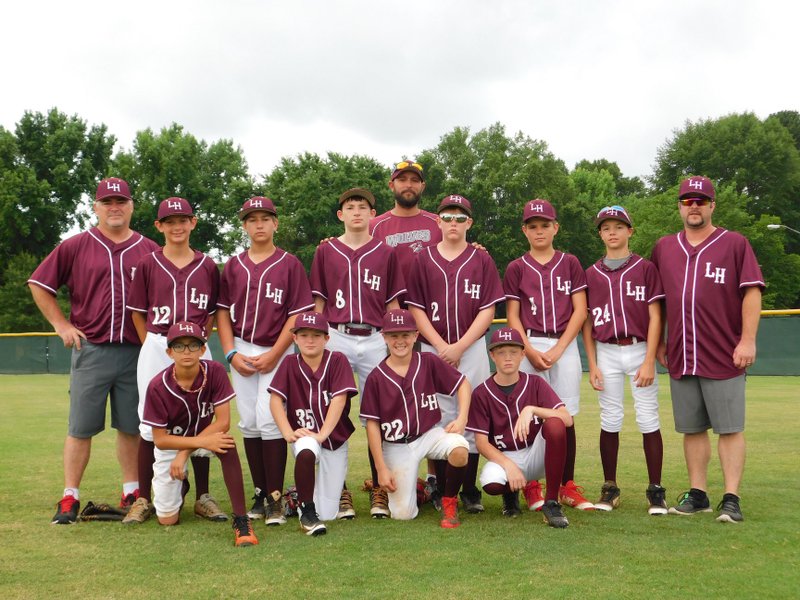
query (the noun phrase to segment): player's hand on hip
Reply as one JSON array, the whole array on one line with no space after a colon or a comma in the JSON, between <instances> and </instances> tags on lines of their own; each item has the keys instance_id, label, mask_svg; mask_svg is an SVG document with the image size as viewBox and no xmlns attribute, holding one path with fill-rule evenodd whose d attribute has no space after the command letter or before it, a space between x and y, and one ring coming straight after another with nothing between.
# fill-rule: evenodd
<instances>
[{"instance_id":1,"label":"player's hand on hip","mask_svg":"<svg viewBox=\"0 0 800 600\"><path fill-rule=\"evenodd\" d=\"M386 467L378 470L378 481L380 486L384 488L390 492L395 492L397 488L395 480L390 469Z\"/></svg>"},{"instance_id":2,"label":"player's hand on hip","mask_svg":"<svg viewBox=\"0 0 800 600\"><path fill-rule=\"evenodd\" d=\"M668 368L668 364L666 344L664 341L660 341L656 353L656 357L658 361L664 368Z\"/></svg>"},{"instance_id":3,"label":"player's hand on hip","mask_svg":"<svg viewBox=\"0 0 800 600\"><path fill-rule=\"evenodd\" d=\"M256 369L251 365L252 358L238 353L232 357L231 365L241 376L248 377L256 373Z\"/></svg>"},{"instance_id":4,"label":"player's hand on hip","mask_svg":"<svg viewBox=\"0 0 800 600\"><path fill-rule=\"evenodd\" d=\"M650 363L643 363L635 374L634 377L634 382L637 387L647 387L653 384L655 377L655 365Z\"/></svg>"},{"instance_id":5,"label":"player's hand on hip","mask_svg":"<svg viewBox=\"0 0 800 600\"><path fill-rule=\"evenodd\" d=\"M739 369L744 369L750 367L755 362L756 352L756 343L740 341L738 345L735 348L732 356L733 358L734 366Z\"/></svg>"},{"instance_id":6,"label":"player's hand on hip","mask_svg":"<svg viewBox=\"0 0 800 600\"><path fill-rule=\"evenodd\" d=\"M199 436L200 447L218 454L226 454L228 449L235 448L235 440L230 434L218 431Z\"/></svg>"},{"instance_id":7,"label":"player's hand on hip","mask_svg":"<svg viewBox=\"0 0 800 600\"><path fill-rule=\"evenodd\" d=\"M516 464L512 463L505 467L506 475L508 480L508 484L511 491L516 491L524 488L527 482L522 472Z\"/></svg>"},{"instance_id":8,"label":"player's hand on hip","mask_svg":"<svg viewBox=\"0 0 800 600\"><path fill-rule=\"evenodd\" d=\"M62 340L65 347L70 348L75 347L76 351L81 349L81 340L87 340L86 335L80 330L68 323L67 325L56 330L57 333Z\"/></svg>"},{"instance_id":9,"label":"player's hand on hip","mask_svg":"<svg viewBox=\"0 0 800 600\"><path fill-rule=\"evenodd\" d=\"M589 380L590 384L594 390L598 391L602 391L604 388L604 382L602 373L599 368L595 367L589 367Z\"/></svg>"}]
</instances>

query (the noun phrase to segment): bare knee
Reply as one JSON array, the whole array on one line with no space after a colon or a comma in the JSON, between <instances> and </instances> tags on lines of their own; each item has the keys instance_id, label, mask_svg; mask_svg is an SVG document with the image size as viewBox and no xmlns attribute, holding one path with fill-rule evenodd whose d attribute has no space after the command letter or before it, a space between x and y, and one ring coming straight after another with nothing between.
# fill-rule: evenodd
<instances>
[{"instance_id":1,"label":"bare knee","mask_svg":"<svg viewBox=\"0 0 800 600\"><path fill-rule=\"evenodd\" d=\"M448 462L451 466L456 467L463 467L467 465L468 459L468 452L467 448L459 447L451 451L448 457Z\"/></svg>"},{"instance_id":2,"label":"bare knee","mask_svg":"<svg viewBox=\"0 0 800 600\"><path fill-rule=\"evenodd\" d=\"M168 526L175 525L179 522L179 511L171 514L162 516L160 514L158 517L158 521L160 525Z\"/></svg>"}]
</instances>

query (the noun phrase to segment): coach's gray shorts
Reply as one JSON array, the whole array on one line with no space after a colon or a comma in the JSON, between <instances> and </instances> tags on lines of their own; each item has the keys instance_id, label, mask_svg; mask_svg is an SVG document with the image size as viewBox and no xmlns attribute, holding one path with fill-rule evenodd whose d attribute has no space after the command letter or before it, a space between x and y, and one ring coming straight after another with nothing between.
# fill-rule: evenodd
<instances>
[{"instance_id":1,"label":"coach's gray shorts","mask_svg":"<svg viewBox=\"0 0 800 600\"><path fill-rule=\"evenodd\" d=\"M745 415L745 374L733 378L720 380L694 376L685 376L680 379L670 378L670 384L674 418L676 432L688 434L702 432L712 428L718 435L744 431Z\"/></svg>"},{"instance_id":2,"label":"coach's gray shorts","mask_svg":"<svg viewBox=\"0 0 800 600\"><path fill-rule=\"evenodd\" d=\"M137 363L140 347L129 344L102 344L98 345L82 340L80 351L73 347L71 361L70 392L69 436L80 438L89 438L103 431L105 427L106 401L109 396L111 400L111 426L121 432L138 435L139 427L138 410Z\"/></svg>"}]
</instances>

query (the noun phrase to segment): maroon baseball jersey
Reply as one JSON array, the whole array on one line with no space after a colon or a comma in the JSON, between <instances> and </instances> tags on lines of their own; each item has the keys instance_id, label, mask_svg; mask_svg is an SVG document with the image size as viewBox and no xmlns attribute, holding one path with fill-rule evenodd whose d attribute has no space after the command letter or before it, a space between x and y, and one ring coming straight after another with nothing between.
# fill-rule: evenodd
<instances>
[{"instance_id":1,"label":"maroon baseball jersey","mask_svg":"<svg viewBox=\"0 0 800 600\"><path fill-rule=\"evenodd\" d=\"M407 443L419 437L437 425L441 419L436 393L454 396L465 376L432 353L424 353L414 352L406 377L401 377L387 365L388 357L381 362L367 377L361 400L361 419L379 421L382 437L385 441Z\"/></svg>"},{"instance_id":2,"label":"maroon baseball jersey","mask_svg":"<svg viewBox=\"0 0 800 600\"><path fill-rule=\"evenodd\" d=\"M223 270L218 306L229 310L235 336L259 346L270 347L275 344L289 316L313 309L314 305L307 276L301 262L293 255L277 247L270 257L258 263L253 262L246 251L229 259Z\"/></svg>"},{"instance_id":3,"label":"maroon baseball jersey","mask_svg":"<svg viewBox=\"0 0 800 600\"><path fill-rule=\"evenodd\" d=\"M685 232L660 238L653 250L652 261L658 269L666 298L667 328L667 353L670 375L676 379L684 375L695 375L715 379L727 379L738 376L745 371L734 367L732 355L741 338L742 326L742 301L744 288L754 286L764 288L763 277L750 243L742 235L719 227L698 246L692 246L686 239Z\"/></svg>"},{"instance_id":4,"label":"maroon baseball jersey","mask_svg":"<svg viewBox=\"0 0 800 600\"><path fill-rule=\"evenodd\" d=\"M437 215L426 211L422 210L417 215L409 217L396 216L389 211L371 220L369 226L370 234L395 250L406 284L409 282L409 276L415 256L421 252L424 247L441 242L442 234L437 222Z\"/></svg>"},{"instance_id":5,"label":"maroon baseball jersey","mask_svg":"<svg viewBox=\"0 0 800 600\"><path fill-rule=\"evenodd\" d=\"M288 420L293 429L305 428L315 432L319 432L327 415L331 399L342 394L346 394L346 403L339 421L326 441L321 445L325 448L335 450L348 440L355 429L349 417L351 398L358 393L350 364L343 353L325 350L319 367L315 373L300 354L293 354L281 362L267 390L284 398Z\"/></svg>"},{"instance_id":6,"label":"maroon baseball jersey","mask_svg":"<svg viewBox=\"0 0 800 600\"><path fill-rule=\"evenodd\" d=\"M601 260L586 270L588 311L593 326L592 337L598 341L606 343L620 338L635 337L646 342L650 319L648 305L664 297L657 269L651 262L635 254L631 254L627 261L617 269L610 270Z\"/></svg>"},{"instance_id":7,"label":"maroon baseball jersey","mask_svg":"<svg viewBox=\"0 0 800 600\"><path fill-rule=\"evenodd\" d=\"M125 242L115 243L104 236L96 226L87 231L76 235L60 243L34 271L27 283L43 288L55 296L60 287L65 284L69 288L71 308L69 319L73 326L83 332L91 343L127 343L141 345L126 306L128 296L136 267L141 258L159 248L156 243L135 232Z\"/></svg>"},{"instance_id":8,"label":"maroon baseball jersey","mask_svg":"<svg viewBox=\"0 0 800 600\"><path fill-rule=\"evenodd\" d=\"M573 312L571 295L587 287L585 273L577 258L570 254L557 251L547 264L542 265L527 253L509 264L506 270L503 285L507 299L520 301L520 317L523 328L539 334L559 334L563 332Z\"/></svg>"},{"instance_id":9,"label":"maroon baseball jersey","mask_svg":"<svg viewBox=\"0 0 800 600\"><path fill-rule=\"evenodd\" d=\"M424 249L415 262L408 284L407 304L424 310L437 333L449 344L457 342L469 328L480 311L506 300L495 263L487 252L469 246L454 260L448 261L441 255L436 247L432 246Z\"/></svg>"},{"instance_id":10,"label":"maroon baseball jersey","mask_svg":"<svg viewBox=\"0 0 800 600\"><path fill-rule=\"evenodd\" d=\"M146 393L142 423L155 428L165 428L170 435L189 437L196 436L212 423L215 407L230 401L235 395L226 371L222 364L212 360L200 360L201 368L190 389L195 391L203 385L203 366L206 370L206 384L199 392L188 392L180 387L175 380L173 373L174 365L170 365L151 380Z\"/></svg>"},{"instance_id":11,"label":"maroon baseball jersey","mask_svg":"<svg viewBox=\"0 0 800 600\"><path fill-rule=\"evenodd\" d=\"M550 386L543 378L536 375L520 372L518 382L510 394L506 395L495 382L493 375L473 390L466 430L487 435L490 443L501 451L519 450L532 444L541 427L541 422L537 417L532 421L527 438L522 442L515 438L513 430L521 411L527 406L532 406L550 409L556 409L564 404Z\"/></svg>"},{"instance_id":12,"label":"maroon baseball jersey","mask_svg":"<svg viewBox=\"0 0 800 600\"><path fill-rule=\"evenodd\" d=\"M213 260L199 251L195 251L192 261L184 267L179 268L164 256L162 248L146 256L139 261L128 299L127 308L133 311L146 314L146 331L164 335L175 322L184 321L205 325L210 315L216 311L220 277L217 267Z\"/></svg>"},{"instance_id":13,"label":"maroon baseball jersey","mask_svg":"<svg viewBox=\"0 0 800 600\"><path fill-rule=\"evenodd\" d=\"M331 324L355 322L380 327L387 303L406 292L404 279L393 248L374 238L366 244L355 250L337 239L321 244L316 250L311 269L311 283L312 295L323 298L326 302L324 315Z\"/></svg>"}]
</instances>

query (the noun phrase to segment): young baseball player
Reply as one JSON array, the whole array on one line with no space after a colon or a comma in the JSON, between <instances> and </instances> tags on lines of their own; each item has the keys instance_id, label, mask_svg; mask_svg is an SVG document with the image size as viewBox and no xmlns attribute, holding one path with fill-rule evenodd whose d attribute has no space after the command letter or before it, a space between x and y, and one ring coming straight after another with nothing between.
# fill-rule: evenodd
<instances>
[{"instance_id":1,"label":"young baseball player","mask_svg":"<svg viewBox=\"0 0 800 600\"><path fill-rule=\"evenodd\" d=\"M182 198L172 197L160 202L155 226L164 236L165 246L139 260L126 307L132 312L133 322L142 344L137 366L137 381L139 392L139 416L143 415L146 390L153 377L172 363L166 352L168 330L175 322L186 321L197 323L210 330L215 310L219 286L219 273L213 259L190 247L190 236L196 225L197 220L188 201ZM150 483L153 477L154 443L150 427L143 423L140 427L141 438L138 455L140 495L123 522L128 525L144 522L152 512ZM216 521L228 520L209 492L209 454L201 451L191 458L195 477L195 514ZM210 352L206 351L202 359L211 360Z\"/></svg>"},{"instance_id":2,"label":"young baseball player","mask_svg":"<svg viewBox=\"0 0 800 600\"><path fill-rule=\"evenodd\" d=\"M270 411L269 386L279 364L292 350L292 328L296 314L313 309L313 301L305 270L298 259L275 245L274 237L279 225L276 208L272 200L264 197L252 197L244 202L238 216L249 239L249 249L228 260L222 274L217 316L218 332L223 351L231 367L231 373L240 419L238 426L243 438L248 465L255 490L254 503L248 514L252 518L264 518L267 525L274 526L286 523L281 501L287 457L287 445Z\"/></svg>"},{"instance_id":3,"label":"young baseball player","mask_svg":"<svg viewBox=\"0 0 800 600\"><path fill-rule=\"evenodd\" d=\"M480 477L482 487L489 495L503 495L503 515L516 518L520 513L518 492L545 475L547 483L547 495L542 510L545 522L556 528L568 527L568 522L558 502L558 494L566 456L566 429L574 421L563 403L543 378L519 371L520 365L525 357L523 336L516 330L506 326L493 332L488 348L497 372L473 390L467 429L474 432L477 447L487 460Z\"/></svg>"},{"instance_id":4,"label":"young baseball player","mask_svg":"<svg viewBox=\"0 0 800 600\"><path fill-rule=\"evenodd\" d=\"M230 401L234 394L224 366L214 361L201 359L206 350L206 336L200 325L182 320L168 329L166 353L173 363L154 377L147 388L143 422L150 426L155 444L155 456L153 485L155 512L161 525L174 525L178 523L185 493L184 481L187 473L186 462L192 452L201 448L215 453L221 462L225 484L229 494L234 515L235 546L250 546L258 543L246 512L241 466L234 439L228 433L230 425Z\"/></svg>"},{"instance_id":5,"label":"young baseball player","mask_svg":"<svg viewBox=\"0 0 800 600\"><path fill-rule=\"evenodd\" d=\"M575 256L554 249L553 241L559 229L556 212L551 203L545 200L537 199L527 202L524 208L522 230L531 246L528 252L508 265L503 283L506 295L508 325L521 333L526 341L522 371L542 376L562 400L573 417L579 412L580 382L582 371L576 338L586 318L585 272ZM582 510L592 510L594 505L583 496L582 489L574 483L576 444L574 424L567 427L567 456L559 495L560 503ZM543 496L538 481L527 488L526 499L530 506L543 506Z\"/></svg>"},{"instance_id":6,"label":"young baseball player","mask_svg":"<svg viewBox=\"0 0 800 600\"><path fill-rule=\"evenodd\" d=\"M386 355L385 343L380 332L383 316L388 309L399 308L398 297L406 292L403 277L393 249L370 235L368 229L370 218L375 215L375 199L370 191L360 188L353 188L340 195L337 216L344 225L344 234L317 247L311 270L311 284L317 312L323 313L330 324L329 350L344 353L358 377L358 389L361 394L366 377ZM371 495L371 514L373 518L383 518L389 515L386 491L374 484L377 480L373 457L369 455L373 484ZM355 517L350 491L343 490L340 519Z\"/></svg>"},{"instance_id":7,"label":"young baseball player","mask_svg":"<svg viewBox=\"0 0 800 600\"><path fill-rule=\"evenodd\" d=\"M632 221L622 206L608 206L598 212L595 222L606 249L606 256L586 270L588 317L583 326L583 339L588 361L590 383L599 393L601 420L600 451L605 480L596 509L608 511L619 506L620 494L616 476L619 445L619 435L623 422L623 404L625 376L629 376L638 426L643 438L643 445L649 480L646 496L649 504L648 513L652 515L667 514L665 490L661 485L663 449L658 408L658 384L655 368L656 354L661 333L661 316L660 301L664 296L657 270L652 263L630 252L628 244L633 231Z\"/></svg>"},{"instance_id":8,"label":"young baseball player","mask_svg":"<svg viewBox=\"0 0 800 600\"><path fill-rule=\"evenodd\" d=\"M491 374L484 336L494 317L495 305L505 300L500 278L494 262L489 254L470 245L465 238L472 223L472 208L469 199L459 195L449 195L440 202L437 219L442 233L442 241L435 245L424 248L412 268L406 300L423 338L422 351L434 353L465 375L471 386L482 382ZM467 432L466 437L469 443L469 460L461 496L465 510L471 513L482 512L481 493L476 484L479 456L472 432ZM456 403L454 398L441 397L442 425L456 419ZM438 481L439 491L447 482Z\"/></svg>"},{"instance_id":9,"label":"young baseball player","mask_svg":"<svg viewBox=\"0 0 800 600\"><path fill-rule=\"evenodd\" d=\"M367 378L361 402L361 418L366 419L368 442L376 464L379 485L388 490L388 502L392 519L414 519L418 513L417 498L417 475L420 463L424 458L447 461L446 485L442 502L441 528L455 528L459 526L457 495L462 483L468 458L468 444L463 434L469 409L471 388L465 376L431 352L414 352L413 348L418 336L417 326L411 313L403 309L395 309L384 314L382 333L390 353ZM437 394L456 396L458 400L458 416L442 427Z\"/></svg>"},{"instance_id":10,"label":"young baseball player","mask_svg":"<svg viewBox=\"0 0 800 600\"><path fill-rule=\"evenodd\" d=\"M357 394L352 369L346 357L341 353L327 349L329 325L324 316L315 312L306 312L297 316L291 333L300 352L284 360L278 368L269 388L271 394L270 407L276 423L286 441L291 444L295 460L295 482L300 507L299 518L301 527L307 535L316 536L326 534L326 526L322 521L338 518L340 494L347 474L348 458L348 440L354 430L349 414L351 398ZM315 477L315 467L318 463L319 467Z\"/></svg>"}]
</instances>

